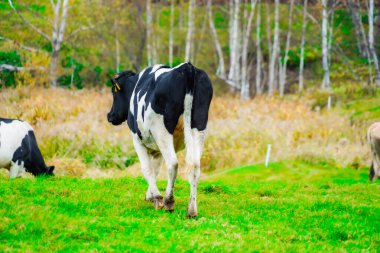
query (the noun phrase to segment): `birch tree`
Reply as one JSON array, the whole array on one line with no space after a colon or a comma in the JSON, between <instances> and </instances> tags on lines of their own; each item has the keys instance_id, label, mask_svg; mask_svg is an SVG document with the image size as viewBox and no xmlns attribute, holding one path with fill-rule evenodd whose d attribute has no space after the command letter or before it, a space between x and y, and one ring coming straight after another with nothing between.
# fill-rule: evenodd
<instances>
[{"instance_id":1,"label":"birch tree","mask_svg":"<svg viewBox=\"0 0 380 253\"><path fill-rule=\"evenodd\" d=\"M23 22L26 25L30 28L37 34L49 42L52 48L51 52L49 55L50 60L49 67L49 76L52 87L56 87L57 85L58 68L59 56L63 42L75 37L81 32L95 28L96 25L89 24L88 26L81 25L77 25L77 29L73 30L68 33L66 30L68 21L68 11L70 7L69 0L50 0L50 6L51 6L53 15L52 22L48 19L40 15L35 15L38 17L43 18L50 28L49 32L46 32L35 25L26 18L19 9L15 7L12 0L8 0L9 5L13 11ZM39 51L41 52L44 50L35 49L35 51ZM25 46L20 48L29 48ZM36 68L40 70L40 67ZM19 44L18 42L15 43Z\"/></svg>"},{"instance_id":2,"label":"birch tree","mask_svg":"<svg viewBox=\"0 0 380 253\"><path fill-rule=\"evenodd\" d=\"M260 2L260 0L258 0L257 14L256 19L256 83L255 81L256 87L256 94L260 94L262 93L261 76L261 61L262 57L261 46L261 28L260 30L261 22Z\"/></svg>"},{"instance_id":3,"label":"birch tree","mask_svg":"<svg viewBox=\"0 0 380 253\"><path fill-rule=\"evenodd\" d=\"M242 73L241 94L241 98L246 100L250 98L250 87L249 83L248 66L248 50L249 40L251 32L252 22L253 20L256 3L257 0L251 0L251 8L248 19L244 35L242 49Z\"/></svg>"},{"instance_id":4,"label":"birch tree","mask_svg":"<svg viewBox=\"0 0 380 253\"><path fill-rule=\"evenodd\" d=\"M305 40L305 35L307 24L306 16L307 14L307 8L308 0L304 0L303 10L302 33L301 38L300 57L300 62L299 79L299 83L298 92L302 92L304 86L303 81L304 60L304 56Z\"/></svg>"},{"instance_id":5,"label":"birch tree","mask_svg":"<svg viewBox=\"0 0 380 253\"><path fill-rule=\"evenodd\" d=\"M369 0L368 11L368 21L369 25L368 34L369 48L372 60L376 73L376 77L375 79L376 85L380 86L380 73L377 55L374 46L374 22L373 18L374 14L374 0Z\"/></svg>"},{"instance_id":6,"label":"birch tree","mask_svg":"<svg viewBox=\"0 0 380 253\"><path fill-rule=\"evenodd\" d=\"M13 10L23 21L25 23L36 32L46 39L51 43L52 47L51 57L49 69L50 71L50 75L51 85L56 88L57 84L57 76L58 58L62 43L64 39L64 34L66 26L68 9L69 7L69 0L58 0L55 2L52 0L50 1L53 9L54 17L52 35L50 36L35 26L20 13L14 6L12 0L8 0L10 6Z\"/></svg>"},{"instance_id":7,"label":"birch tree","mask_svg":"<svg viewBox=\"0 0 380 253\"><path fill-rule=\"evenodd\" d=\"M328 44L328 17L327 4L327 0L322 0L322 8L323 6L322 13L322 62L324 75L323 73L323 79L321 87L325 89L330 87L330 74L329 65Z\"/></svg>"},{"instance_id":8,"label":"birch tree","mask_svg":"<svg viewBox=\"0 0 380 253\"><path fill-rule=\"evenodd\" d=\"M173 64L173 41L174 17L174 0L171 0L170 13L170 24L169 41L169 64L172 68Z\"/></svg>"},{"instance_id":9,"label":"birch tree","mask_svg":"<svg viewBox=\"0 0 380 253\"><path fill-rule=\"evenodd\" d=\"M271 55L269 68L268 87L268 93L271 97L272 96L274 92L275 80L275 72L277 57L278 53L279 39L279 0L275 0L275 20L274 35L272 49Z\"/></svg>"},{"instance_id":10,"label":"birch tree","mask_svg":"<svg viewBox=\"0 0 380 253\"><path fill-rule=\"evenodd\" d=\"M189 4L188 17L188 28L186 40L185 60L186 61L190 61L191 59L191 54L192 38L194 26L193 22L194 22L193 14L193 10L195 7L195 0L190 0Z\"/></svg>"},{"instance_id":11,"label":"birch tree","mask_svg":"<svg viewBox=\"0 0 380 253\"><path fill-rule=\"evenodd\" d=\"M232 20L229 21L233 24L231 24L230 35L230 66L229 70L228 79L227 81L233 89L237 90L241 87L239 87L240 65L240 54L239 56L240 48L240 44L239 40L240 36L239 15L240 11L240 0L234 0Z\"/></svg>"},{"instance_id":12,"label":"birch tree","mask_svg":"<svg viewBox=\"0 0 380 253\"><path fill-rule=\"evenodd\" d=\"M290 5L290 7L288 19L288 29L286 43L285 54L283 59L283 63L279 65L279 80L280 78L279 83L280 96L282 96L284 95L286 80L286 75L288 56L288 51L289 53L291 35L292 21L293 10L294 4L294 0L291 0Z\"/></svg>"},{"instance_id":13,"label":"birch tree","mask_svg":"<svg viewBox=\"0 0 380 253\"><path fill-rule=\"evenodd\" d=\"M215 49L217 53L218 57L218 66L216 71L216 75L220 77L221 79L225 80L226 76L225 75L225 65L224 58L221 46L219 41L217 32L214 24L212 10L212 0L208 0L207 3L207 10L209 22L209 24L211 31L214 43Z\"/></svg>"},{"instance_id":14,"label":"birch tree","mask_svg":"<svg viewBox=\"0 0 380 253\"><path fill-rule=\"evenodd\" d=\"M147 56L148 66L151 66L152 64L152 59L153 55L152 48L153 41L152 40L152 17L151 4L151 0L146 0L146 19L147 27L146 32L147 36Z\"/></svg>"},{"instance_id":15,"label":"birch tree","mask_svg":"<svg viewBox=\"0 0 380 253\"><path fill-rule=\"evenodd\" d=\"M366 58L369 57L369 53L367 40L363 26L361 21L360 8L360 1L356 0L347 0L349 10L350 10L351 15L354 26L356 36L357 46L359 52L361 56Z\"/></svg>"},{"instance_id":16,"label":"birch tree","mask_svg":"<svg viewBox=\"0 0 380 253\"><path fill-rule=\"evenodd\" d=\"M118 29L117 20L115 20L114 31L115 29L115 50L116 58L115 69L116 73L119 73L120 71L120 46L118 33Z\"/></svg>"}]
</instances>

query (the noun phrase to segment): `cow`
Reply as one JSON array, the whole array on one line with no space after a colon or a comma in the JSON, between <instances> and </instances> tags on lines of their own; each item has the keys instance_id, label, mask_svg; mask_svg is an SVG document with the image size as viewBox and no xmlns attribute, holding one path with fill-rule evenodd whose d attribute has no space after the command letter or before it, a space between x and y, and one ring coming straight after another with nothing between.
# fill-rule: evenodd
<instances>
[{"instance_id":1,"label":"cow","mask_svg":"<svg viewBox=\"0 0 380 253\"><path fill-rule=\"evenodd\" d=\"M25 171L30 173L36 176L44 174L47 175L53 175L54 166L46 166L45 162L39 149L36 140L33 129L28 123L20 120L12 119L0 118L0 168L4 168L8 169L10 178L20 177Z\"/></svg>"},{"instance_id":2,"label":"cow","mask_svg":"<svg viewBox=\"0 0 380 253\"><path fill-rule=\"evenodd\" d=\"M380 122L376 122L369 127L367 133L367 139L370 146L371 152L371 158L372 158L370 170L369 175L369 180L374 181L378 178L380 178Z\"/></svg>"},{"instance_id":3,"label":"cow","mask_svg":"<svg viewBox=\"0 0 380 253\"><path fill-rule=\"evenodd\" d=\"M187 211L187 217L192 218L198 216L196 196L200 174L200 163L206 132L209 109L213 94L212 84L207 74L202 70L195 67L189 61L172 68L160 64L148 67L137 74L131 71L125 71L111 78L112 86L113 103L110 111L107 116L109 122L116 126L126 121L133 135L133 143L141 165L142 173L149 186L145 196L146 200L153 202L156 209L164 209L171 212L174 210L174 186L178 168L177 151L186 148L186 155L185 159L188 170L188 178L190 185L190 198ZM156 179L163 159L167 168L167 185L164 199L156 185Z\"/></svg>"}]
</instances>

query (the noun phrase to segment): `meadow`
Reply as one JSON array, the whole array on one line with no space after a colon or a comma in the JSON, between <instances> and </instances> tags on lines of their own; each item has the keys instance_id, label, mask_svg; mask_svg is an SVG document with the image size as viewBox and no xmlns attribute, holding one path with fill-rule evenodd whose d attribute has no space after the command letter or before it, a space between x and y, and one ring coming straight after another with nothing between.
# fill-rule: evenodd
<instances>
[{"instance_id":1,"label":"meadow","mask_svg":"<svg viewBox=\"0 0 380 253\"><path fill-rule=\"evenodd\" d=\"M287 162L272 163L267 169L263 166L247 166L201 181L198 195L200 215L197 219L185 219L189 191L188 183L183 180L177 181L175 192L176 198L176 209L172 214L162 210L156 211L151 204L143 200L146 184L143 178L126 177L115 179L80 179L66 176L62 177L16 180L0 179L0 193L2 197L0 204L0 252L117 252L121 251L134 252L273 252L377 252L380 245L380 197L379 184L370 183L367 178L367 172L344 168L336 168L330 164L315 164ZM159 188L164 189L165 181L159 181Z\"/></svg>"},{"instance_id":2,"label":"meadow","mask_svg":"<svg viewBox=\"0 0 380 253\"><path fill-rule=\"evenodd\" d=\"M147 185L142 177L127 125L114 127L105 120L112 101L109 89L88 89L78 90L20 87L1 91L2 117L21 118L30 122L34 127L41 150L48 163L56 166L56 178L34 178L27 175L22 179L9 180L4 169L0 174L0 252L114 252L120 251L157 252L192 251L213 252L247 252L264 251L285 252L294 251L321 252L377 252L380 246L380 184L368 181L369 150L365 138L365 129L379 117L379 96L372 95L349 99L335 98L334 107L328 111L320 98L325 95L305 94L302 99L296 95L283 98L258 97L250 101L243 101L230 95L216 96L212 103L206 143L202 164L202 175L199 187L199 218L189 220L185 217L189 191L189 187L182 169L184 152L180 152L180 175L175 187L176 209L173 213L155 210L151 204L143 200ZM263 165L267 144L273 144L269 167ZM159 184L160 191L164 189L166 170L162 168Z\"/></svg>"}]
</instances>

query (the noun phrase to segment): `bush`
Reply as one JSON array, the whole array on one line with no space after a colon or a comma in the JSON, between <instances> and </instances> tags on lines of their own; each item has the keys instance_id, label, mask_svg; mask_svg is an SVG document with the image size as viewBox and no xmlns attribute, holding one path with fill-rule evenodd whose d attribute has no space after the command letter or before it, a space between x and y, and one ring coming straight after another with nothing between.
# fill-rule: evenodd
<instances>
[{"instance_id":1,"label":"bush","mask_svg":"<svg viewBox=\"0 0 380 253\"><path fill-rule=\"evenodd\" d=\"M83 79L80 75L80 71L82 70L84 66L83 65L72 58L68 57L66 57L62 62L62 66L71 70L71 73L67 75L63 75L58 78L58 81L59 85L63 86L70 87L73 85L77 88L79 89L83 88L83 87L82 83Z\"/></svg>"},{"instance_id":2,"label":"bush","mask_svg":"<svg viewBox=\"0 0 380 253\"><path fill-rule=\"evenodd\" d=\"M0 64L8 64L14 66L21 67L21 58L19 54L15 51L7 52L1 52L0 50ZM0 71L0 88L4 87L2 86L8 87L15 86L16 84L15 77L15 73L14 71L4 70L5 71Z\"/></svg>"}]
</instances>

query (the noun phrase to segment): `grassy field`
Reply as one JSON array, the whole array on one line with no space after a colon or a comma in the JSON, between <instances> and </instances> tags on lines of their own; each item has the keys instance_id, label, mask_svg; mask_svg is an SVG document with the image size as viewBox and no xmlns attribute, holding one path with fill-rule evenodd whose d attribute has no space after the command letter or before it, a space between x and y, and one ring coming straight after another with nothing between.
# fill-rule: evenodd
<instances>
[{"instance_id":1,"label":"grassy field","mask_svg":"<svg viewBox=\"0 0 380 253\"><path fill-rule=\"evenodd\" d=\"M205 180L201 181L199 188L199 218L190 220L185 218L189 190L188 183L182 180L177 181L175 193L176 197L176 210L171 214L162 210L156 211L151 204L143 200L146 187L145 181L141 178L126 177L117 179L81 179L68 177L38 178L9 180L5 177L0 177L0 252L110 252L114 251L177 252L247 252L264 251L287 252L297 251L318 252L378 252L380 245L380 182L370 183L367 177L367 170L357 170L345 168L335 168L325 162L312 164L300 161L273 163L267 168L261 165L240 167L216 174L209 174ZM165 185L164 181L159 181L159 188L164 189Z\"/></svg>"},{"instance_id":2,"label":"grassy field","mask_svg":"<svg viewBox=\"0 0 380 253\"><path fill-rule=\"evenodd\" d=\"M368 179L369 149L365 139L365 132L370 123L380 118L380 96L370 96L347 99L337 97L331 111L324 110L325 94L319 98L314 94L305 94L303 98L292 96L284 98L258 97L248 102L229 96L214 97L211 107L208 134L202 159L202 175L199 190L199 218L192 220L185 219L190 187L183 179L183 152L179 152L180 172L176 187L176 210L172 213L154 210L152 204L143 200L147 186L141 176L140 167L133 148L131 137L126 126L114 127L105 120L112 99L108 89L90 89L76 90L20 87L16 89L5 89L0 92L1 117L19 118L30 122L34 127L40 148L49 165L56 165L55 178L34 178L29 176L10 181L6 170L0 170L0 252L102 252L106 251L209 252L252 252L256 251L293 252L378 252L380 245L380 182L370 183ZM268 144L272 144L271 164L267 169L262 164ZM159 182L159 189L165 189L165 180ZM166 171L162 169L160 179L165 178Z\"/></svg>"}]
</instances>

